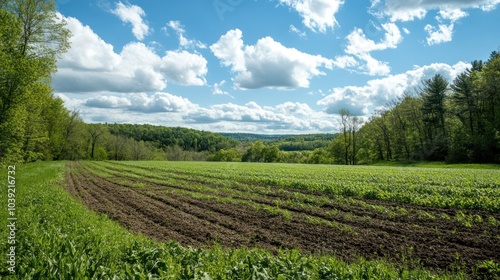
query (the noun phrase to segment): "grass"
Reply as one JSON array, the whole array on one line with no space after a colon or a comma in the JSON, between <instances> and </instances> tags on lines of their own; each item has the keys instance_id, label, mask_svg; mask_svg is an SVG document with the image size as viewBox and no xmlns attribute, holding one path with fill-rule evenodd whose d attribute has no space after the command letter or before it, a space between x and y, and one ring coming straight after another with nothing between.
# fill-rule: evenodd
<instances>
[{"instance_id":1,"label":"grass","mask_svg":"<svg viewBox=\"0 0 500 280\"><path fill-rule=\"evenodd\" d=\"M90 211L68 194L63 185L65 162L42 162L19 166L16 175L18 228L16 238L16 274L9 274L5 261L0 264L0 278L5 279L467 279L466 275L460 272L449 274L437 274L417 267L395 266L385 261L369 261L362 259L348 264L332 256L318 256L301 253L295 250L283 250L274 255L267 251L258 249L224 249L217 245L209 249L185 248L174 242L160 243L150 240L143 236L132 234L105 216ZM0 183L1 190L0 201L6 201L6 180ZM7 226L0 226L0 238L5 241L9 232ZM2 224L8 219L6 210L1 208L0 217ZM496 269L496 264L485 263L481 269L487 270ZM0 252L7 252L7 242L0 242Z\"/></svg>"}]
</instances>

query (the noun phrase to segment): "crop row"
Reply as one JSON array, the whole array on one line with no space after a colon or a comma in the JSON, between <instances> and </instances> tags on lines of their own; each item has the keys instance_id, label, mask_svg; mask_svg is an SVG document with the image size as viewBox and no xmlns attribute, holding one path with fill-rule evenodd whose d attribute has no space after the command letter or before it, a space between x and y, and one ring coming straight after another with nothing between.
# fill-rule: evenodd
<instances>
[{"instance_id":1,"label":"crop row","mask_svg":"<svg viewBox=\"0 0 500 280\"><path fill-rule=\"evenodd\" d=\"M166 163L150 162L125 162L119 164L128 168L142 168L153 174L161 173L176 178L180 176L210 178L217 180L227 179L233 182L248 183L284 187L321 192L328 195L379 200L399 203L446 208L486 210L492 212L500 212L500 170L491 169L487 170L410 168L359 166L351 167L342 166L294 165L276 164L272 165L258 164L248 164L244 165L232 163L221 164L211 163L170 162Z\"/></svg>"},{"instance_id":2,"label":"crop row","mask_svg":"<svg viewBox=\"0 0 500 280\"><path fill-rule=\"evenodd\" d=\"M486 222L495 227L500 227L500 221L490 213L474 214L467 213L467 209L458 209L454 211L442 212L430 211L425 208L406 207L407 204L380 203L375 200L366 200L332 194L331 192L314 192L286 187L279 187L266 185L260 182L249 182L230 176L216 176L212 173L200 172L194 172L200 167L192 165L193 170L177 170L178 163L167 163L170 168L166 168L165 164L152 166L143 166L143 164L127 164L112 162L86 162L84 165L89 171L120 184L138 187L143 187L147 182L165 187L165 192L186 195L196 199L214 200L236 204L246 204L258 209L280 214L287 219L291 219L292 213L308 214L313 216L305 216L307 221L321 222L338 226L335 222L343 219L365 221L372 218L391 220L407 219L409 223L414 219L431 221L436 220L453 220L458 224L467 227L471 227L475 224ZM318 212L324 213L318 219Z\"/></svg>"}]
</instances>

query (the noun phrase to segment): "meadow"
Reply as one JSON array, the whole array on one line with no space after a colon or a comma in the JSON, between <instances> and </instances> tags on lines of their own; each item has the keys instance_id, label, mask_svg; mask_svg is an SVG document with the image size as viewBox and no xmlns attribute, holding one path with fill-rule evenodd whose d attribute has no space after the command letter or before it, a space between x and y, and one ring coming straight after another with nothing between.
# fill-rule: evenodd
<instances>
[{"instance_id":1,"label":"meadow","mask_svg":"<svg viewBox=\"0 0 500 280\"><path fill-rule=\"evenodd\" d=\"M353 166L191 162L83 162L45 162L18 166L16 175L18 226L16 240L18 261L15 275L10 274L3 263L0 269L1 278L24 279L319 279L451 279L494 278L500 271L500 169L394 167L390 166ZM0 236L7 241L8 228L1 227ZM0 251L7 252L7 244L0 242ZM7 220L7 213L1 209L0 219ZM5 200L8 192L2 191L0 199ZM2 181L2 190L8 184Z\"/></svg>"}]
</instances>

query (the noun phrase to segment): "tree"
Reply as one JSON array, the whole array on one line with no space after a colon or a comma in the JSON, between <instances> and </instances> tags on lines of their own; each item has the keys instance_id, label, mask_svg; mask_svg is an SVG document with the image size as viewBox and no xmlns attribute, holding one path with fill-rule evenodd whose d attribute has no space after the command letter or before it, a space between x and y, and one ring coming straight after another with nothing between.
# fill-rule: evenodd
<instances>
[{"instance_id":1,"label":"tree","mask_svg":"<svg viewBox=\"0 0 500 280\"><path fill-rule=\"evenodd\" d=\"M259 140L254 142L251 146L247 148L246 152L242 155L242 161L247 162L273 162L277 161L280 156L280 151L278 147L274 145L272 146L265 146L262 141Z\"/></svg>"},{"instance_id":2,"label":"tree","mask_svg":"<svg viewBox=\"0 0 500 280\"><path fill-rule=\"evenodd\" d=\"M265 146L262 141L258 140L260 141L255 141L251 146L247 148L246 152L244 153L242 157L242 161L247 162L261 162L263 157L263 151L265 147Z\"/></svg>"},{"instance_id":3,"label":"tree","mask_svg":"<svg viewBox=\"0 0 500 280\"><path fill-rule=\"evenodd\" d=\"M84 156L85 139L84 135L85 129L85 125L83 121L80 117L78 111L72 111L66 116L62 126L63 132L63 140L64 144L61 151L59 159L77 160L83 158Z\"/></svg>"},{"instance_id":4,"label":"tree","mask_svg":"<svg viewBox=\"0 0 500 280\"><path fill-rule=\"evenodd\" d=\"M241 156L236 149L232 148L227 150L223 149L222 149L218 151L212 156L207 159L207 160L211 161L230 162L234 162L241 161Z\"/></svg>"},{"instance_id":5,"label":"tree","mask_svg":"<svg viewBox=\"0 0 500 280\"><path fill-rule=\"evenodd\" d=\"M377 134L382 136L377 137L377 146L379 154L379 159L384 159L384 154L386 160L389 161L393 159L392 152L393 148L391 144L391 134L388 121L388 112L380 111L380 117L377 118L371 121L377 128L381 132ZM385 149L385 154L384 152Z\"/></svg>"},{"instance_id":6,"label":"tree","mask_svg":"<svg viewBox=\"0 0 500 280\"><path fill-rule=\"evenodd\" d=\"M349 157L349 152L351 145L351 140L349 130L350 130L349 125L349 121L350 113L348 109L341 109L339 110L341 129L344 141L343 144L344 154L345 164L348 165L349 163L350 155Z\"/></svg>"},{"instance_id":7,"label":"tree","mask_svg":"<svg viewBox=\"0 0 500 280\"><path fill-rule=\"evenodd\" d=\"M423 82L423 87L416 90L416 94L407 94L392 103L390 108L382 112L378 112L361 129L359 135L360 139L359 144L361 150L359 158L365 162L389 159L410 161L415 160L435 160L451 162L500 162L500 52L494 51L486 63L479 60L473 61L470 68L456 77L451 84L439 74ZM334 141L335 147L342 151L349 145L348 139L345 132L343 141ZM344 132L348 129L348 115L344 114Z\"/></svg>"},{"instance_id":8,"label":"tree","mask_svg":"<svg viewBox=\"0 0 500 280\"><path fill-rule=\"evenodd\" d=\"M478 157L481 157L482 161L500 161L500 144L498 140L498 135L500 135L500 52L495 51L491 53L490 57L480 72L478 72L477 78L474 82L479 92L479 111L481 117L480 130L476 142L476 148Z\"/></svg>"},{"instance_id":9,"label":"tree","mask_svg":"<svg viewBox=\"0 0 500 280\"><path fill-rule=\"evenodd\" d=\"M14 0L10 1L2 1L0 5L0 66L0 127L2 134L0 138L0 158L12 161L27 161L52 158L54 154L52 139L56 141L56 135L49 133L51 119L43 114L51 111L43 106L57 108L50 99L54 99L50 86L51 76L56 70L56 59L58 55L66 51L69 47L69 31L64 28L65 22L56 16L54 1L44 0Z\"/></svg>"},{"instance_id":10,"label":"tree","mask_svg":"<svg viewBox=\"0 0 500 280\"><path fill-rule=\"evenodd\" d=\"M361 126L362 121L359 117L351 115L348 109L340 109L339 112L341 129L343 137L344 142L343 143L344 157L346 165L352 164L356 164L356 156L358 148L356 144L357 144L357 133Z\"/></svg>"},{"instance_id":11,"label":"tree","mask_svg":"<svg viewBox=\"0 0 500 280\"><path fill-rule=\"evenodd\" d=\"M133 146L133 144L126 145L132 141L136 142L135 141L130 139L123 135L111 135L110 139L109 137L108 149L110 152L111 159L116 160L124 160L128 158L127 156L130 152L128 148L134 147Z\"/></svg>"},{"instance_id":12,"label":"tree","mask_svg":"<svg viewBox=\"0 0 500 280\"><path fill-rule=\"evenodd\" d=\"M477 93L474 88L474 76L469 68L466 72L460 74L456 77L451 85L453 92L451 97L454 104L454 113L468 130L470 134L474 134L475 128L475 121L478 111L478 98Z\"/></svg>"},{"instance_id":13,"label":"tree","mask_svg":"<svg viewBox=\"0 0 500 280\"><path fill-rule=\"evenodd\" d=\"M427 153L428 159L443 160L447 154L447 136L445 126L445 100L447 96L448 86L449 85L442 75L436 74L434 77L423 82L424 86L422 94L423 102L422 110L423 116L423 120L425 124L428 143L427 144Z\"/></svg>"},{"instance_id":14,"label":"tree","mask_svg":"<svg viewBox=\"0 0 500 280\"><path fill-rule=\"evenodd\" d=\"M106 126L102 124L90 124L92 125L87 125L87 140L89 151L89 155L91 159L95 159L95 155L96 147L98 147L101 142L101 138L102 140L109 132Z\"/></svg>"}]
</instances>

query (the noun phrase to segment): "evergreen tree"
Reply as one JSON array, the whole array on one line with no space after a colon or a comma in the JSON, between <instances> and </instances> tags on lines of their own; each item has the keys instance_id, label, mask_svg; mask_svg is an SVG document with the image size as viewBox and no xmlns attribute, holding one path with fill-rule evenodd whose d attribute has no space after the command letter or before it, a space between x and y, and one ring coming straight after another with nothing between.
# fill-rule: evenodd
<instances>
[{"instance_id":1,"label":"evergreen tree","mask_svg":"<svg viewBox=\"0 0 500 280\"><path fill-rule=\"evenodd\" d=\"M445 116L446 110L445 105L445 101L447 97L448 87L449 84L443 76L438 74L432 78L424 81L424 86L422 94L423 102L422 110L423 116L423 120L426 130L426 158L432 160L444 160L447 155L447 136L445 124Z\"/></svg>"}]
</instances>

